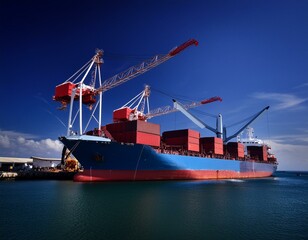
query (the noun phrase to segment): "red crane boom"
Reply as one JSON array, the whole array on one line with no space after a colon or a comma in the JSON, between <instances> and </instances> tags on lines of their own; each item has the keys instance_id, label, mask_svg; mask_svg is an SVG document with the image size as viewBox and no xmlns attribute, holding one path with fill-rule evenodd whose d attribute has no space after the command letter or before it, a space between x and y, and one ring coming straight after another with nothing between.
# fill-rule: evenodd
<instances>
[{"instance_id":1,"label":"red crane boom","mask_svg":"<svg viewBox=\"0 0 308 240\"><path fill-rule=\"evenodd\" d=\"M184 50L188 47L193 45L198 46L198 41L194 39L190 39L184 43L177 47L176 47L169 51L169 53L164 55L157 55L137 65L133 66L126 70L110 78L109 78L103 82L101 87L100 87L95 91L100 92L104 92L125 82L144 73L145 72L157 66L173 57L178 54Z\"/></svg>"},{"instance_id":2,"label":"red crane boom","mask_svg":"<svg viewBox=\"0 0 308 240\"><path fill-rule=\"evenodd\" d=\"M109 90L138 76L144 73L166 61L178 54L190 46L194 45L196 46L198 45L198 41L194 39L190 39L181 45L170 50L168 54L162 55L157 55L137 65L131 67L123 72L119 73L112 77L107 79L97 88L83 84L84 77L81 81L83 87L82 95L87 97L83 101L83 103L92 105L95 101L95 95L105 91ZM70 100L73 89L78 88L81 82L75 84L75 83L68 81L72 78L77 75L78 75L75 80L87 69L85 68L89 66L88 70L93 66L94 62L96 67L99 67L103 62L101 58L103 53L100 49L92 59L65 82L56 86L55 93L53 99L62 103L62 109L66 107L66 104L70 102ZM78 100L79 93L77 90L74 100Z\"/></svg>"}]
</instances>

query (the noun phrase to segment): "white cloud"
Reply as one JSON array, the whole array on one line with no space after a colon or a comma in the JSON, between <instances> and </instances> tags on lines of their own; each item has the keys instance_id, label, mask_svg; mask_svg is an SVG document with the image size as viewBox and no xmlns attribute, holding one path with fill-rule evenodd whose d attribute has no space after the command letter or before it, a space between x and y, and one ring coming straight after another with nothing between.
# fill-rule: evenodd
<instances>
[{"instance_id":1,"label":"white cloud","mask_svg":"<svg viewBox=\"0 0 308 240\"><path fill-rule=\"evenodd\" d=\"M308 87L308 83L304 83L297 86L293 88L297 89L295 88L301 88Z\"/></svg>"},{"instance_id":2,"label":"white cloud","mask_svg":"<svg viewBox=\"0 0 308 240\"><path fill-rule=\"evenodd\" d=\"M272 152L276 155L279 163L278 168L280 170L308 171L308 157L307 153L308 145L308 138L307 131L303 131L299 134L280 135L271 138L271 140L265 140L265 142L269 144L272 148Z\"/></svg>"},{"instance_id":3,"label":"white cloud","mask_svg":"<svg viewBox=\"0 0 308 240\"><path fill-rule=\"evenodd\" d=\"M274 93L270 93L260 92L262 93L257 93L253 94L253 97L258 99L269 100L275 102L275 104L273 104L273 109L278 110L293 108L298 106L302 103L306 101L307 101L307 99L301 98L296 96L292 94Z\"/></svg>"},{"instance_id":4,"label":"white cloud","mask_svg":"<svg viewBox=\"0 0 308 240\"><path fill-rule=\"evenodd\" d=\"M8 136L6 135L0 135L0 147L7 148L11 147L10 146L10 141Z\"/></svg>"},{"instance_id":5,"label":"white cloud","mask_svg":"<svg viewBox=\"0 0 308 240\"><path fill-rule=\"evenodd\" d=\"M18 137L17 140L20 144L24 144L26 140L24 137Z\"/></svg>"},{"instance_id":6,"label":"white cloud","mask_svg":"<svg viewBox=\"0 0 308 240\"><path fill-rule=\"evenodd\" d=\"M42 146L55 151L61 151L63 147L62 143L58 140L53 140L48 138L48 139L41 140L41 144Z\"/></svg>"},{"instance_id":7,"label":"white cloud","mask_svg":"<svg viewBox=\"0 0 308 240\"><path fill-rule=\"evenodd\" d=\"M34 138L32 139L38 138L38 137L32 134L22 133L14 131L2 130L0 128L0 135L5 135L11 138L11 137L14 138L20 137L27 138Z\"/></svg>"},{"instance_id":8,"label":"white cloud","mask_svg":"<svg viewBox=\"0 0 308 240\"><path fill-rule=\"evenodd\" d=\"M55 157L60 158L62 149L63 147L62 143L58 140L53 140L48 138L39 140L36 136L30 134L26 134L12 131L0 131L0 148L1 156L24 157L38 156L45 157Z\"/></svg>"},{"instance_id":9,"label":"white cloud","mask_svg":"<svg viewBox=\"0 0 308 240\"><path fill-rule=\"evenodd\" d=\"M303 144L304 145L295 145L284 143L279 142L281 141L272 140L270 143L273 153L275 153L279 163L278 168L278 170L282 170L307 171L308 169L307 145Z\"/></svg>"},{"instance_id":10,"label":"white cloud","mask_svg":"<svg viewBox=\"0 0 308 240\"><path fill-rule=\"evenodd\" d=\"M299 145L308 145L308 136L307 131L302 131L302 133L300 134L291 134L279 135L272 137L272 141L273 141L280 144L284 144Z\"/></svg>"}]
</instances>

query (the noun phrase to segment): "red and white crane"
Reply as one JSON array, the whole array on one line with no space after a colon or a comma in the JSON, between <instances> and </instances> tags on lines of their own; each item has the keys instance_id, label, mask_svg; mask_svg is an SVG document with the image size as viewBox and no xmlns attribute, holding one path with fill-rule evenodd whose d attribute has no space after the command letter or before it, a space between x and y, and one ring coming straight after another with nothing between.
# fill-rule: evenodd
<instances>
[{"instance_id":1,"label":"red and white crane","mask_svg":"<svg viewBox=\"0 0 308 240\"><path fill-rule=\"evenodd\" d=\"M97 92L104 92L123 83L144 73L177 55L179 53L188 47L193 45L198 46L198 41L194 39L190 39L184 43L177 47L176 47L169 51L169 53L162 55L156 55L150 59L146 60L139 64L131 67L123 72L119 73L112 77L104 81L101 86L97 90Z\"/></svg>"},{"instance_id":2,"label":"red and white crane","mask_svg":"<svg viewBox=\"0 0 308 240\"><path fill-rule=\"evenodd\" d=\"M155 67L177 55L185 49L193 45L197 46L199 42L194 39L190 39L179 46L174 48L164 55L157 55L152 58L130 68L102 82L100 68L103 62L102 58L103 54L103 50L97 50L95 55L81 68L67 80L61 84L56 86L54 100L61 102L62 106L60 109L66 108L67 104L70 103L69 117L67 135L73 135L72 127L79 113L79 132L81 136L84 133L92 118L96 120L100 129L101 124L102 110L102 93L109 90L138 76ZM82 104L87 104L92 111L94 102L96 104L88 122L85 128L83 130L82 117ZM79 108L74 118L72 118L73 106L74 101L79 101ZM88 85L84 84L85 80L88 76L91 69L93 69L91 79L91 83ZM99 112L98 117L93 116L94 115L98 106ZM96 96L99 95L99 100L96 102Z\"/></svg>"},{"instance_id":3,"label":"red and white crane","mask_svg":"<svg viewBox=\"0 0 308 240\"><path fill-rule=\"evenodd\" d=\"M177 108L170 106L166 106L155 109L151 111L149 110L149 106L150 86L146 85L144 90L133 98L128 102L118 109L114 110L113 115L113 121L116 122L130 121L137 120L141 120L146 121L151 118L179 111ZM206 104L216 101L222 101L221 97L216 96L208 99L203 99L205 100L190 103L183 106L186 110L188 109L197 107ZM145 113L145 106L147 106L147 113Z\"/></svg>"}]
</instances>

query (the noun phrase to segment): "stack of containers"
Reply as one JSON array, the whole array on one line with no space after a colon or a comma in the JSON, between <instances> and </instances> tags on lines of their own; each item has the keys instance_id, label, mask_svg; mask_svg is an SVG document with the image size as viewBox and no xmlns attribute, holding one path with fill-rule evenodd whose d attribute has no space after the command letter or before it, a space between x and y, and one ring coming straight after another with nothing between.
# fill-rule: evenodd
<instances>
[{"instance_id":1,"label":"stack of containers","mask_svg":"<svg viewBox=\"0 0 308 240\"><path fill-rule=\"evenodd\" d=\"M200 145L201 153L208 154L223 155L223 141L221 138L211 137L202 137L204 138L200 138Z\"/></svg>"},{"instance_id":2,"label":"stack of containers","mask_svg":"<svg viewBox=\"0 0 308 240\"><path fill-rule=\"evenodd\" d=\"M162 135L164 143L170 146L177 148L183 149L189 151L199 152L199 146L200 132L189 129L185 129L181 130L178 130L162 132L164 133Z\"/></svg>"},{"instance_id":3,"label":"stack of containers","mask_svg":"<svg viewBox=\"0 0 308 240\"><path fill-rule=\"evenodd\" d=\"M242 143L236 142L228 142L226 146L225 145L226 151L226 153L230 154L231 157L237 159L244 158L244 145Z\"/></svg>"},{"instance_id":4,"label":"stack of containers","mask_svg":"<svg viewBox=\"0 0 308 240\"><path fill-rule=\"evenodd\" d=\"M134 121L130 121L108 124L106 127L107 131L112 135L113 139L119 142L130 143L144 144L149 145L155 147L160 147L160 125L152 123L145 122L140 120L136 120Z\"/></svg>"},{"instance_id":5,"label":"stack of containers","mask_svg":"<svg viewBox=\"0 0 308 240\"><path fill-rule=\"evenodd\" d=\"M263 145L265 146L247 146L247 150L248 156L249 154L251 158L257 159L261 161L266 161L268 160L267 147L267 146Z\"/></svg>"}]
</instances>

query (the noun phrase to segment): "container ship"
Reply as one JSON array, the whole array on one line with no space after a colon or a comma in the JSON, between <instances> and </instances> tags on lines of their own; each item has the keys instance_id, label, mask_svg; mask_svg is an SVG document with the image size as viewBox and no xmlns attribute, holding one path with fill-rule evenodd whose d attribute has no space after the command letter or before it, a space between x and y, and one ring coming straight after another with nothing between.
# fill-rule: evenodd
<instances>
[{"instance_id":1,"label":"container ship","mask_svg":"<svg viewBox=\"0 0 308 240\"><path fill-rule=\"evenodd\" d=\"M93 58L70 78L63 83L56 86L54 100L59 101L61 105L60 109L64 109L69 105L69 117L67 135L58 138L64 145L62 156L63 162L71 154L75 156L84 169L75 175L74 180L86 182L101 181L169 180L194 180L240 178L255 178L271 176L277 170L277 160L270 150L269 146L260 141L252 145L246 144L252 139L244 141L231 142L230 140L235 137L252 123L266 108L261 111L236 133L227 138L221 115L217 116L217 123L215 128L210 127L189 113L187 109L216 101L221 101L221 97L214 97L188 105L183 105L174 99L174 107L165 107L150 111L149 104L150 87L146 86L144 90L129 102L113 112L113 122L102 127L101 121L102 113L102 93L138 76L175 56L192 45L199 45L196 40L192 39L175 48L164 55L158 55L110 78L102 82L100 78L100 67L103 63L102 59L103 51L98 50ZM201 137L198 131L191 129L174 130L161 132L160 125L148 122L150 118L176 111L180 111L200 127L207 128L215 133L216 137ZM86 126L83 126L83 110L84 106L88 107L92 112ZM91 119L96 121L98 125L94 130L87 131ZM76 119L79 119L79 134L73 127ZM90 74L91 84L87 86L84 82ZM78 101L77 108L73 103ZM72 116L75 109L76 115ZM98 81L98 87L94 86ZM148 112L144 113L147 107ZM92 68L92 74L89 73Z\"/></svg>"}]
</instances>

